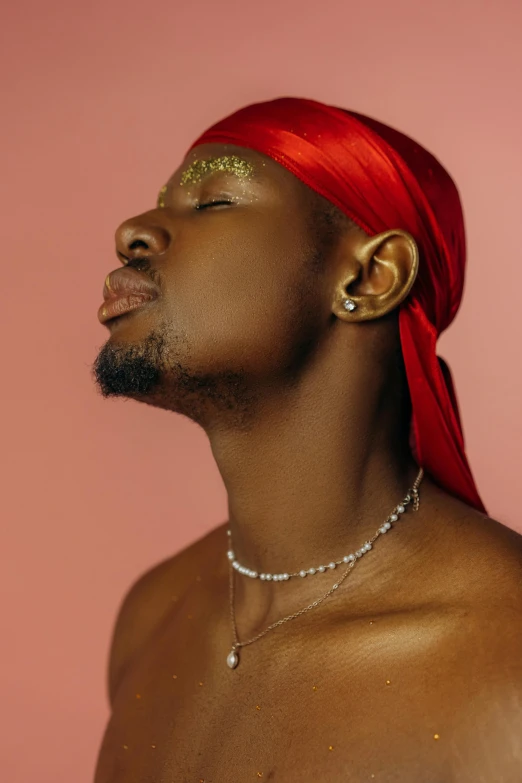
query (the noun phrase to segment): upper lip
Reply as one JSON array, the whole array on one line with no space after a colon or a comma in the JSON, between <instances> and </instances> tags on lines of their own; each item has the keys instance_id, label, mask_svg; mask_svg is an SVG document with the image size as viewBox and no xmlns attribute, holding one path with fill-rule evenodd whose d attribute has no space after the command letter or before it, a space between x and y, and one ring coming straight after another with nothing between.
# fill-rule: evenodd
<instances>
[{"instance_id":1,"label":"upper lip","mask_svg":"<svg viewBox=\"0 0 522 783\"><path fill-rule=\"evenodd\" d=\"M135 269L127 266L115 270L108 274L103 287L103 297L106 302L112 300L125 296L133 294L141 294L155 298L159 293L159 288L151 279Z\"/></svg>"}]
</instances>

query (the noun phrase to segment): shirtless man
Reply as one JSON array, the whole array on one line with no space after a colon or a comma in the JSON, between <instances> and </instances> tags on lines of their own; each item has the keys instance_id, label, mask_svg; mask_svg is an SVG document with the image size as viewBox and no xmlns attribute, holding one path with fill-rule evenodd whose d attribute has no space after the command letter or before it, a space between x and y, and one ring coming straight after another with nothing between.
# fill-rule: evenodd
<instances>
[{"instance_id":1,"label":"shirtless man","mask_svg":"<svg viewBox=\"0 0 522 783\"><path fill-rule=\"evenodd\" d=\"M99 755L94 783L244 783L251 780L313 783L519 783L522 779L522 537L453 493L425 471L420 480L417 511L411 489L420 473L408 440L413 405L402 359L398 317L419 273L419 246L404 224L371 235L274 158L246 145L213 142L196 144L162 190L157 207L120 225L116 235L117 254L125 268L108 277L99 316L111 334L94 363L94 377L103 395L127 397L188 416L206 431L228 495L228 520L178 554L147 570L126 593L116 620L109 659L109 695L112 712ZM386 534L380 532L371 549L347 562L341 560L373 538L407 494L411 501ZM234 650L233 616L240 643L260 638ZM231 566L230 547L243 572ZM306 568L306 577L283 576ZM282 579L259 578L270 572Z\"/></svg>"}]
</instances>

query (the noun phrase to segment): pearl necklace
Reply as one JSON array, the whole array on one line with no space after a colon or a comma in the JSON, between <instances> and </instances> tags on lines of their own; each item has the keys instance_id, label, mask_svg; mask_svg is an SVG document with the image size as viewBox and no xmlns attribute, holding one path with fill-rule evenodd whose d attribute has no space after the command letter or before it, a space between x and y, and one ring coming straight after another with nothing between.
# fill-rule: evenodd
<instances>
[{"instance_id":1,"label":"pearl necklace","mask_svg":"<svg viewBox=\"0 0 522 783\"><path fill-rule=\"evenodd\" d=\"M420 502L418 488L425 473L421 467L412 487L401 503L397 505L387 519L378 529L372 538L365 542L363 546L351 553L331 562L327 565L321 565L294 572L275 573L259 573L240 564L236 559L232 548L231 529L227 530L229 541L229 548L227 554L230 565L229 574L229 587L230 609L234 641L231 651L227 657L227 666L232 669L237 667L239 663L238 649L256 641L274 628L309 611L321 603L338 588L351 571L358 560L371 550L376 539L390 530L392 523L397 522L405 512L408 505L413 500L413 510L418 511ZM293 577L303 577L332 571L340 564L348 564L348 568L330 590L319 599L308 606L270 625L263 631L248 641L240 642L238 638L234 609L234 570L247 577L264 581L287 581Z\"/></svg>"}]
</instances>

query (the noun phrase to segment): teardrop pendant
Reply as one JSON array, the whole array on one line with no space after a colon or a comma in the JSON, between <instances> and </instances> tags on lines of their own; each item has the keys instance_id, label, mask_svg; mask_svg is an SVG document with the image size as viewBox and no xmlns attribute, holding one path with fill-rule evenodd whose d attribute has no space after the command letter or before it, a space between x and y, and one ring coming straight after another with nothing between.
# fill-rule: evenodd
<instances>
[{"instance_id":1,"label":"teardrop pendant","mask_svg":"<svg viewBox=\"0 0 522 783\"><path fill-rule=\"evenodd\" d=\"M236 668L239 662L239 657L235 649L232 649L232 650L227 657L227 663L228 667L232 669Z\"/></svg>"}]
</instances>

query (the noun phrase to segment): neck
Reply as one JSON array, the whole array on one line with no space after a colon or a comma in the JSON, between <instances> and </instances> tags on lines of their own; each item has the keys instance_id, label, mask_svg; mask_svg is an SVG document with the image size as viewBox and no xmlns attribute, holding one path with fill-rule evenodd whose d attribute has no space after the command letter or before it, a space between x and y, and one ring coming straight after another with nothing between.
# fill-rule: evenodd
<instances>
[{"instance_id":1,"label":"neck","mask_svg":"<svg viewBox=\"0 0 522 783\"><path fill-rule=\"evenodd\" d=\"M330 409L326 417L317 413L305 423L294 408L276 422L266 422L258 430L238 439L225 450L221 443L219 465L228 495L229 524L237 560L259 573L292 571L330 561L335 554L359 547L402 499L416 477L418 469L406 450L385 437L385 427L380 419L375 421L376 429L370 436L362 421L345 422Z\"/></svg>"},{"instance_id":2,"label":"neck","mask_svg":"<svg viewBox=\"0 0 522 783\"><path fill-rule=\"evenodd\" d=\"M349 374L319 373L320 383L305 383L277 395L277 399L262 402L262 413L242 432L220 429L209 432L212 450L228 493L229 527L235 557L245 566L260 573L294 572L328 563L358 549L374 534L412 486L419 470L410 453L404 423L385 390L358 374L359 394L350 388ZM318 595L330 585L325 575L290 580L285 586L237 575L236 601L259 605L257 615L265 617L272 603L278 610L287 605L290 596Z\"/></svg>"}]
</instances>

